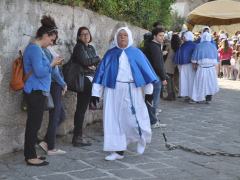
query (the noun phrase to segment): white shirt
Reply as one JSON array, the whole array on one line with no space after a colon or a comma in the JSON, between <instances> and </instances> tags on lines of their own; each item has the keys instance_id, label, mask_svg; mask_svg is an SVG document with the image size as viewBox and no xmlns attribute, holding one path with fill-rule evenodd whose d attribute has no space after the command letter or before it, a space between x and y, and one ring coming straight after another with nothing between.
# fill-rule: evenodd
<instances>
[{"instance_id":1,"label":"white shirt","mask_svg":"<svg viewBox=\"0 0 240 180\"><path fill-rule=\"evenodd\" d=\"M117 81L126 82L133 82L134 80L132 74L131 68L129 63L128 58L125 52L123 51L119 59L119 65L117 79L116 79Z\"/></svg>"}]
</instances>

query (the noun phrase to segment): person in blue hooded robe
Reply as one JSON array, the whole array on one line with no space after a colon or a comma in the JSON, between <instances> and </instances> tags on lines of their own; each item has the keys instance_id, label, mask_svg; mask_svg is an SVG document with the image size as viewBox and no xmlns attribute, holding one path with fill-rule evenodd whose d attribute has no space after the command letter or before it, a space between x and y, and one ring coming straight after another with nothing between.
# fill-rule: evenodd
<instances>
[{"instance_id":1,"label":"person in blue hooded robe","mask_svg":"<svg viewBox=\"0 0 240 180\"><path fill-rule=\"evenodd\" d=\"M211 30L209 26L204 26L202 29L202 31L200 36L196 41L195 39L194 43L199 44L201 41L202 43L202 36L204 32L207 32L211 34ZM215 42L213 38L212 37L210 42L216 46L217 47L218 47L217 42L216 44L216 40Z\"/></svg>"},{"instance_id":2,"label":"person in blue hooded robe","mask_svg":"<svg viewBox=\"0 0 240 180\"><path fill-rule=\"evenodd\" d=\"M133 42L131 31L126 27L122 27L117 30L114 40L115 42L115 47L107 51L96 72L93 82L92 94L93 98L92 102L99 97L103 97L104 140L104 151L112 152L104 160L111 160L122 159L129 143L136 142L137 144L137 151L140 155L144 152L146 144L151 142L151 132L149 116L145 102L144 94L152 94L153 90L153 86L152 83L158 82L158 78L144 54L138 49L132 46Z\"/></svg>"},{"instance_id":3,"label":"person in blue hooded robe","mask_svg":"<svg viewBox=\"0 0 240 180\"><path fill-rule=\"evenodd\" d=\"M197 45L196 48L193 53L191 62L193 63L194 68L196 71L196 75L194 79L193 88L193 92L191 98L195 101L199 102L202 101L206 101L207 105L212 99L212 95L216 94L219 90L217 79L217 76L216 67L218 63L218 52L216 47L211 42L211 34L207 32L204 32L202 36L202 42Z\"/></svg>"},{"instance_id":4,"label":"person in blue hooded robe","mask_svg":"<svg viewBox=\"0 0 240 180\"><path fill-rule=\"evenodd\" d=\"M181 46L176 52L175 56L174 57L174 63L178 65L179 73L179 96L187 98L185 99L189 101L192 94L193 80L194 80L195 72L193 69L191 61L192 54L196 46L196 45L193 41L194 37L193 33L189 31L188 31L184 33L183 38L184 43Z\"/></svg>"}]
</instances>

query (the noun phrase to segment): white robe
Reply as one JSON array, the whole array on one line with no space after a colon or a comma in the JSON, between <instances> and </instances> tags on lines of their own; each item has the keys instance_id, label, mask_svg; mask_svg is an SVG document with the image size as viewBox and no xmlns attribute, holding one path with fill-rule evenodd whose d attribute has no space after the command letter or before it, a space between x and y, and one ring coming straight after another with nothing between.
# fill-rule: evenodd
<instances>
[{"instance_id":1,"label":"white robe","mask_svg":"<svg viewBox=\"0 0 240 180\"><path fill-rule=\"evenodd\" d=\"M198 65L197 72L196 70L196 75L194 79L192 96L190 97L195 101L204 101L207 94L208 95L213 95L219 91L218 83L217 78L217 74L215 66L217 64L217 60L207 59L202 59L204 60L197 61ZM196 63L195 60L194 63Z\"/></svg>"},{"instance_id":2,"label":"white robe","mask_svg":"<svg viewBox=\"0 0 240 180\"><path fill-rule=\"evenodd\" d=\"M101 97L104 93L104 105L103 109L104 129L104 151L124 151L127 149L127 145L132 142L137 142L143 146L143 149L145 149L146 143L150 143L151 139L151 131L149 115L147 109L144 99L144 94L151 94L153 90L152 84L149 84L142 88L141 87L137 88L134 83L130 83L133 104L135 108L136 112L136 116L132 113L131 108L131 100L129 90L129 83L122 83L125 82L133 82L132 72L128 60L127 56L124 51L119 58L119 66L116 85L115 89L104 87L98 84L93 83L92 94L94 96ZM142 136L140 137L137 124L136 117L139 123L142 132Z\"/></svg>"},{"instance_id":3,"label":"white robe","mask_svg":"<svg viewBox=\"0 0 240 180\"><path fill-rule=\"evenodd\" d=\"M178 65L179 73L179 96L186 97L191 97L192 93L193 83L195 75L195 72L192 66L192 63L188 64Z\"/></svg>"}]
</instances>

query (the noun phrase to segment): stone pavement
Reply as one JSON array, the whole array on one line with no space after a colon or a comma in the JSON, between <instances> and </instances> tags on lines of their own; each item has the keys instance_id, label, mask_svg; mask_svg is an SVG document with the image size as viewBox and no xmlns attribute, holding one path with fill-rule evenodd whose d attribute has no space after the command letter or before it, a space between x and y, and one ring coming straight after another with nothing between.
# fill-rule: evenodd
<instances>
[{"instance_id":1,"label":"stone pavement","mask_svg":"<svg viewBox=\"0 0 240 180\"><path fill-rule=\"evenodd\" d=\"M67 154L62 156L48 157L50 165L46 167L29 167L24 164L22 152L13 153L0 157L0 180L77 180L81 179L102 180L136 179L147 180L240 180L240 158L236 157L228 157L218 156L210 157L198 155L180 150L169 151L165 148L163 138L161 132L165 132L170 143L180 144L192 148L196 148L205 151L225 151L233 153L240 153L240 81L220 80L221 90L214 98L210 105L202 104L188 104L179 99L174 102L161 101L163 112L159 114L162 122L167 124L167 127L162 130L158 129L154 129L152 143L148 146L144 155L140 156L136 154L134 145L129 146L129 150L127 151L123 160L112 162L108 162L103 159L106 153L102 151L102 144L103 138L100 123L92 125L86 131L87 137L92 140L93 145L89 147L79 148L72 147L70 143L71 139L71 134L58 139L58 147L67 151Z\"/></svg>"}]
</instances>

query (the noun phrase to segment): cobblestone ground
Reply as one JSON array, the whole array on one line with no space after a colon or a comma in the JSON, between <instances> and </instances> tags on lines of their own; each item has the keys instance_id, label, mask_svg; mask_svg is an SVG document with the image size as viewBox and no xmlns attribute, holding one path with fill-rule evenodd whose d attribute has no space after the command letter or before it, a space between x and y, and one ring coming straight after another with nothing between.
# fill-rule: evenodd
<instances>
[{"instance_id":1,"label":"cobblestone ground","mask_svg":"<svg viewBox=\"0 0 240 180\"><path fill-rule=\"evenodd\" d=\"M153 180L240 180L240 158L236 157L228 157L218 156L210 157L198 155L180 150L169 151L165 148L163 138L161 132L165 132L170 143L180 144L192 148L196 148L205 151L226 151L232 153L240 153L240 81L219 80L221 91L214 97L213 101L210 105L202 104L188 104L179 99L174 102L161 101L161 107L163 111L160 115L162 122L167 124L167 127L163 129L154 129L152 143L148 146L144 155L140 156L135 153L136 146L130 146L123 160L112 162L106 162L103 157L107 154L102 151L102 143L103 139L100 124L92 125L87 131L87 137L92 140L93 145L89 147L79 148L73 148L69 142L71 141L71 135L66 136L58 139L59 147L67 151L67 155L47 157L51 165L44 167L30 167L26 166L23 160L23 153L19 152L6 155L0 158L0 180L76 180L83 179L106 180L132 179Z\"/></svg>"}]
</instances>

